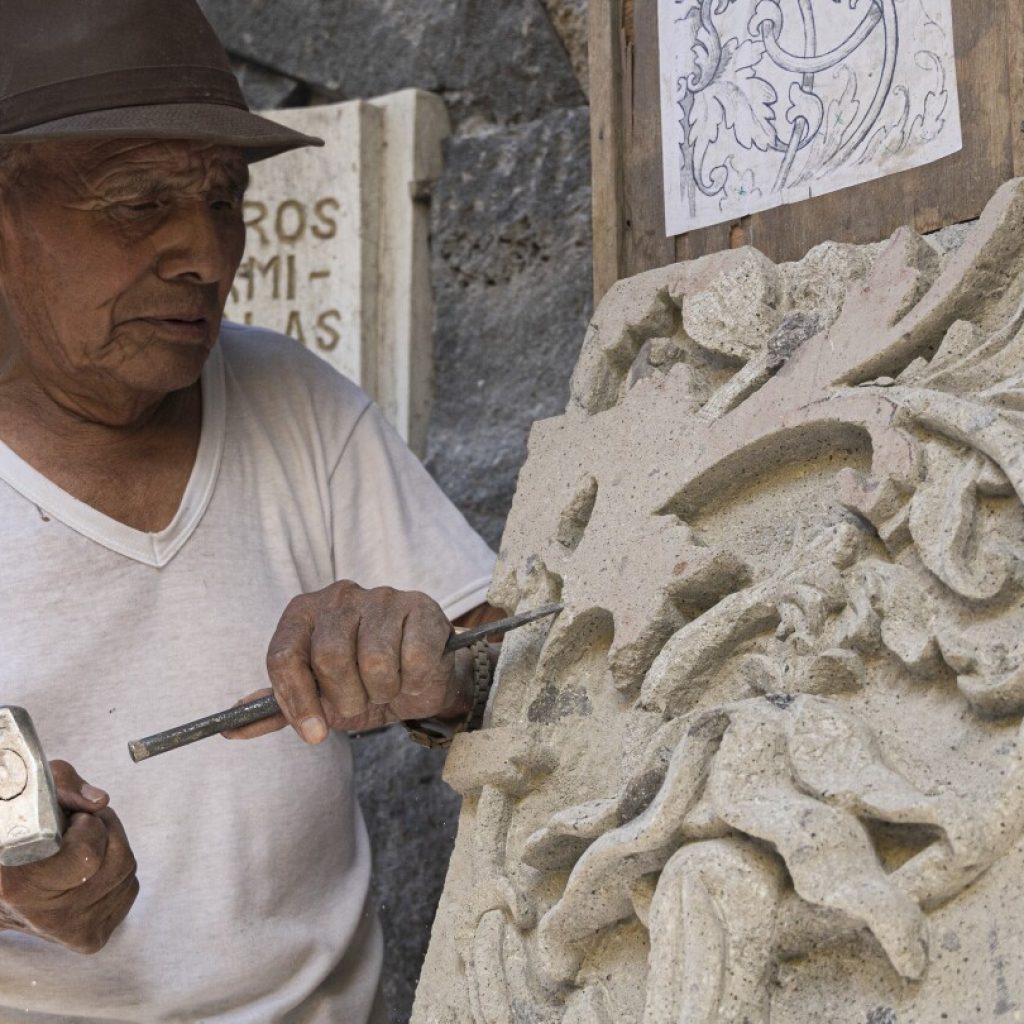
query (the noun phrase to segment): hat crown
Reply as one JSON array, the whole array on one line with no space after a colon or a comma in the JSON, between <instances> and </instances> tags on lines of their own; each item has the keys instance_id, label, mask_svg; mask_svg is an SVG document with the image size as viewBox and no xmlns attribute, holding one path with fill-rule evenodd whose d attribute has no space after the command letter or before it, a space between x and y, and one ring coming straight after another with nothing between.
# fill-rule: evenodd
<instances>
[{"instance_id":1,"label":"hat crown","mask_svg":"<svg viewBox=\"0 0 1024 1024\"><path fill-rule=\"evenodd\" d=\"M195 0L0 0L0 131L12 131L67 115L144 103L211 102L247 108L223 47Z\"/></svg>"}]
</instances>

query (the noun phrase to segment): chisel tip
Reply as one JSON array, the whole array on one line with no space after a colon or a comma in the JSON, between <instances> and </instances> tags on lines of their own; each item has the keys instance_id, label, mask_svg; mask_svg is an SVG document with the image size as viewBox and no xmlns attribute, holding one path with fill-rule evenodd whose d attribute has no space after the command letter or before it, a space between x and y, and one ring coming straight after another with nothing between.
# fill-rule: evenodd
<instances>
[{"instance_id":1,"label":"chisel tip","mask_svg":"<svg viewBox=\"0 0 1024 1024\"><path fill-rule=\"evenodd\" d=\"M133 761L137 763L142 760L147 759L150 755L150 751L142 740L136 740L128 742L128 747L130 755Z\"/></svg>"}]
</instances>

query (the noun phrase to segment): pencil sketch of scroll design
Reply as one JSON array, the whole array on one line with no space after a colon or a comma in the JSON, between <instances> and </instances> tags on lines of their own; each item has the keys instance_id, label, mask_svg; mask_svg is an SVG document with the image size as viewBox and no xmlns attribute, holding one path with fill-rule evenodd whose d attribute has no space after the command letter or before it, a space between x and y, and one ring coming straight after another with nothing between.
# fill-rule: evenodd
<instances>
[{"instance_id":1,"label":"pencil sketch of scroll design","mask_svg":"<svg viewBox=\"0 0 1024 1024\"><path fill-rule=\"evenodd\" d=\"M821 182L848 167L878 163L929 144L947 128L951 97L947 79L956 80L947 28L928 13L924 0L904 3L893 0L699 0L661 0L671 8L662 25L672 25L673 46L677 48L673 100L678 111L679 187L691 219L698 217L698 195L717 199L722 210L803 185L821 192ZM901 47L913 50L901 59Z\"/></svg>"},{"instance_id":2,"label":"pencil sketch of scroll design","mask_svg":"<svg viewBox=\"0 0 1024 1024\"><path fill-rule=\"evenodd\" d=\"M864 988L894 984L906 1000L938 983L927 967L942 951L930 934L931 915L967 899L1024 833L1024 346L1024 183L1010 182L995 196L962 248L948 254L905 228L879 247L821 246L798 264L776 266L752 249L727 252L618 283L600 307L584 345L565 416L537 424L502 548L491 598L512 609L560 598L566 608L549 629L532 627L506 639L490 728L455 745L450 778L467 798L452 877L463 879L448 906L458 924L433 943L454 943L465 975L449 991L470 993L460 1010L422 1012L417 1021L532 1022L768 1022L780 972L813 956L877 959Z\"/></svg>"}]
</instances>

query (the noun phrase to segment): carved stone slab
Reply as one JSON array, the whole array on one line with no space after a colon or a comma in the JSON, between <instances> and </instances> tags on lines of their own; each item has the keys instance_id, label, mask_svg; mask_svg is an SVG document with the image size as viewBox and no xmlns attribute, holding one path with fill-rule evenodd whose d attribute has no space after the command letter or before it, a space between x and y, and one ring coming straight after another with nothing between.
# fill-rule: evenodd
<instances>
[{"instance_id":1,"label":"carved stone slab","mask_svg":"<svg viewBox=\"0 0 1024 1024\"><path fill-rule=\"evenodd\" d=\"M414 450L422 454L429 403L433 308L430 294L427 197L442 167L441 144L449 129L444 103L435 93L407 90L376 99L269 112L268 117L326 140L324 149L303 149L252 165L252 183L245 201L247 247L225 312L229 319L262 325L292 336L366 389Z\"/></svg>"},{"instance_id":2,"label":"carved stone slab","mask_svg":"<svg viewBox=\"0 0 1024 1024\"><path fill-rule=\"evenodd\" d=\"M1024 843L1024 282L1024 181L1002 187L962 246L952 253L906 229L875 247L823 244L799 263L776 266L752 248L723 253L622 281L605 298L585 340L566 415L535 425L490 599L511 611L558 599L567 606L551 627L539 623L506 637L488 731L457 738L446 775L465 798L458 840L412 1018L416 1024L925 1024L1014 1021L1024 1014Z\"/></svg>"}]
</instances>

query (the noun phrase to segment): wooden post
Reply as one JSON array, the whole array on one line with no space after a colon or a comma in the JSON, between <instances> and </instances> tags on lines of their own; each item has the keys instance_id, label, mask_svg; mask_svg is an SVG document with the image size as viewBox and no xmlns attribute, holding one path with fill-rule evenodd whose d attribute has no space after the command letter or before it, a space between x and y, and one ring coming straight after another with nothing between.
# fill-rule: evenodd
<instances>
[{"instance_id":1,"label":"wooden post","mask_svg":"<svg viewBox=\"0 0 1024 1024\"><path fill-rule=\"evenodd\" d=\"M952 0L963 145L961 152L926 166L669 239L665 238L660 118L660 84L656 0L591 0L591 94L594 148L595 296L598 300L617 279L678 261L745 244L755 245L776 262L799 259L812 247L828 239L856 243L879 241L906 223L923 233L977 217L992 194L1007 178L1024 174L1024 0Z\"/></svg>"},{"instance_id":2,"label":"wooden post","mask_svg":"<svg viewBox=\"0 0 1024 1024\"><path fill-rule=\"evenodd\" d=\"M654 268L675 262L674 241L665 235L658 28L658 13L656 0L639 0L626 4L621 55L623 87L622 119L625 150L623 191L625 206L624 256L627 272L633 267Z\"/></svg>"},{"instance_id":3,"label":"wooden post","mask_svg":"<svg viewBox=\"0 0 1024 1024\"><path fill-rule=\"evenodd\" d=\"M1024 176L1024 2L1020 0L1010 0L1007 12L1008 65L1011 108L1011 129L1015 176Z\"/></svg>"},{"instance_id":4,"label":"wooden post","mask_svg":"<svg viewBox=\"0 0 1024 1024\"><path fill-rule=\"evenodd\" d=\"M589 0L589 60L590 74L592 187L593 199L593 254L595 306L611 286L626 273L623 261L623 159L621 50L622 0Z\"/></svg>"}]
</instances>

